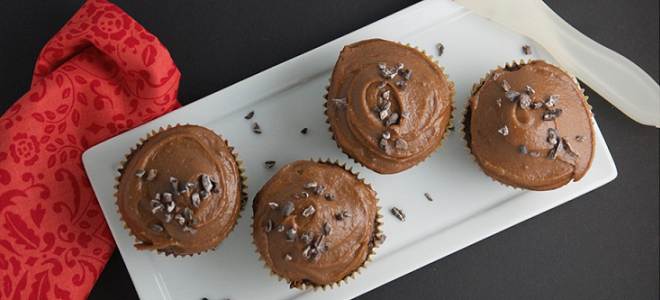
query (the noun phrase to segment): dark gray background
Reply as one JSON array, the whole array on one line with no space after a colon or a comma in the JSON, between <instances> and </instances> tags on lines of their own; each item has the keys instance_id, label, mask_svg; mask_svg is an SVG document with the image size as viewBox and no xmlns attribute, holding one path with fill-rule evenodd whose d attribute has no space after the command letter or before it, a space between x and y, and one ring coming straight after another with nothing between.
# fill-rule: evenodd
<instances>
[{"instance_id":1,"label":"dark gray background","mask_svg":"<svg viewBox=\"0 0 660 300\"><path fill-rule=\"evenodd\" d=\"M619 170L618 178L605 186L416 271L357 298L361 300L382 299L659 299L659 130L635 123L587 87L593 111ZM170 52L182 75L178 99L184 105L362 27L417 2L410 0L300 1L160 1L114 0L116 4L160 39ZM632 60L658 81L659 67L659 9L657 0L627 1L623 0L593 1L547 0L547 4L581 32ZM36 57L43 46L83 4L85 0L49 1L4 1L0 6L0 113L4 113L12 103L28 91ZM88 299L138 299L119 253L115 252ZM207 295L212 300L220 296Z\"/></svg>"}]
</instances>

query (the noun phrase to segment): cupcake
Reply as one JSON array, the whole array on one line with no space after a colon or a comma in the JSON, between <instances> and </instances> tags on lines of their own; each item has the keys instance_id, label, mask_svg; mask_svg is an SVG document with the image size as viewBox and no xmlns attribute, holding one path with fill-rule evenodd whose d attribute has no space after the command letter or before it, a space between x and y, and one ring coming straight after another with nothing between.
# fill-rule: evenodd
<instances>
[{"instance_id":1,"label":"cupcake","mask_svg":"<svg viewBox=\"0 0 660 300\"><path fill-rule=\"evenodd\" d=\"M490 72L479 84L475 84L466 108L464 120L464 138L476 162L485 174L508 186L532 190L552 190L565 185L572 180L577 181L583 178L589 169L594 156L595 140L590 109L582 90L573 78L560 69L543 61L530 61L526 63L521 61Z\"/></svg>"},{"instance_id":2,"label":"cupcake","mask_svg":"<svg viewBox=\"0 0 660 300\"><path fill-rule=\"evenodd\" d=\"M273 275L286 279L291 288L324 288L345 281L365 265L381 237L378 233L379 219L376 194L367 184L342 166L328 162L298 161L286 165L273 176L256 195L253 204L254 216L253 231L254 243L260 256Z\"/></svg>"},{"instance_id":3,"label":"cupcake","mask_svg":"<svg viewBox=\"0 0 660 300\"><path fill-rule=\"evenodd\" d=\"M452 124L453 82L448 81L443 69L430 59L425 53L409 46L379 39L372 39L355 43L344 47L334 68L326 97L326 113L331 132L339 148L358 163L380 174L394 174L408 169L422 162L438 148Z\"/></svg>"},{"instance_id":4,"label":"cupcake","mask_svg":"<svg viewBox=\"0 0 660 300\"><path fill-rule=\"evenodd\" d=\"M118 210L130 233L136 237L135 247L139 250L154 250L170 255L191 255L213 249L220 244L234 228L244 202L242 170L231 147L227 147L227 142L210 130L203 127L192 125L171 127L149 136L130 153L120 172L116 193Z\"/></svg>"}]
</instances>

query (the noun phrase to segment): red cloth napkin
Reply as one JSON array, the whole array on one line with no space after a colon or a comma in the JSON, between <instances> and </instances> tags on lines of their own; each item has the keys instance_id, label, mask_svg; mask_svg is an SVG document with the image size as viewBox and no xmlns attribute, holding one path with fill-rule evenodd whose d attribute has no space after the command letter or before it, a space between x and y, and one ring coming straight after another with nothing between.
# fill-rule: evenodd
<instances>
[{"instance_id":1,"label":"red cloth napkin","mask_svg":"<svg viewBox=\"0 0 660 300\"><path fill-rule=\"evenodd\" d=\"M0 299L85 299L114 249L115 244L81 163L81 154L90 147L108 138L155 118L180 106L176 99L180 74L164 46L152 35L119 8L103 0L89 0L57 34L45 46L38 58L30 91L18 100L0 119Z\"/></svg>"}]
</instances>

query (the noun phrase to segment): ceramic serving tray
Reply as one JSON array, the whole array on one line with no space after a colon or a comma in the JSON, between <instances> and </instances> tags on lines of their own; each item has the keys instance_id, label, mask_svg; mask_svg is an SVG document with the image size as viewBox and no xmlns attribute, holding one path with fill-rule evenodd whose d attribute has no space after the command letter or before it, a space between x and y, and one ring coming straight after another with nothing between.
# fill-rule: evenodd
<instances>
[{"instance_id":1,"label":"ceramic serving tray","mask_svg":"<svg viewBox=\"0 0 660 300\"><path fill-rule=\"evenodd\" d=\"M553 191L537 192L510 188L493 181L478 169L461 139L460 113L472 86L490 70L513 60L542 59L555 63L550 55L531 40L448 1L427 0L407 8L379 21L249 78L89 149L83 156L84 166L139 296L143 299L167 300L212 298L237 300L252 299L350 299L599 187L614 179L617 172L600 130L596 127L596 152L591 169L583 179ZM186 258L167 257L153 252L137 251L133 245L135 241L123 227L115 202L113 186L124 154L150 131L179 123L205 126L222 135L237 151L245 169L250 200L235 229L217 250ZM457 104L453 123L456 129L432 157L414 168L395 175L380 175L357 165L338 149L329 132L323 105L326 86L339 53L344 45L368 38L380 38L412 44L433 55L455 84ZM387 239L364 271L346 284L323 291L289 289L287 283L269 275L255 250L250 233L252 197L279 168L293 161L321 157L348 164L377 191ZM406 213L406 221L402 222L389 212L394 205ZM524 55L522 45L531 45L534 54ZM263 133L255 134L252 129L254 121L259 123ZM445 45L444 54L438 58L437 43ZM267 168L264 161L277 161L272 169ZM252 110L255 114L249 121L244 118ZM425 192L434 200L426 200Z\"/></svg>"}]
</instances>

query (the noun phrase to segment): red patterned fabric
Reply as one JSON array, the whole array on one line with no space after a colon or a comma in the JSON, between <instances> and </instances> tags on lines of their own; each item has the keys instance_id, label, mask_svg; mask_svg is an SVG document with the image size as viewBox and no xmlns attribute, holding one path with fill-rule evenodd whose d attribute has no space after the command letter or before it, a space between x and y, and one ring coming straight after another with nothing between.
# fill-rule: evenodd
<instances>
[{"instance_id":1,"label":"red patterned fabric","mask_svg":"<svg viewBox=\"0 0 660 300\"><path fill-rule=\"evenodd\" d=\"M180 74L164 46L152 35L117 7L103 0L89 0L73 17L45 46L38 58L30 91L18 100L0 119L0 299L85 299L115 247L114 242L81 163L81 153L99 142L159 116L180 106L176 99Z\"/></svg>"}]
</instances>

